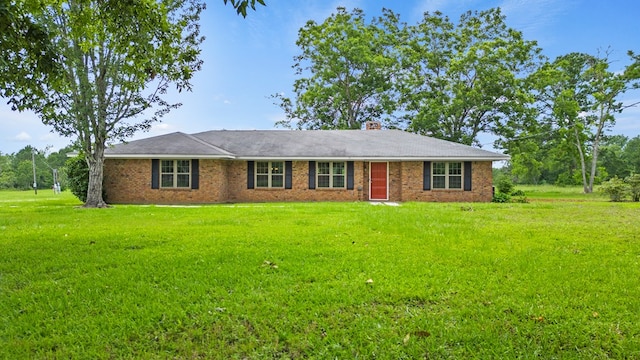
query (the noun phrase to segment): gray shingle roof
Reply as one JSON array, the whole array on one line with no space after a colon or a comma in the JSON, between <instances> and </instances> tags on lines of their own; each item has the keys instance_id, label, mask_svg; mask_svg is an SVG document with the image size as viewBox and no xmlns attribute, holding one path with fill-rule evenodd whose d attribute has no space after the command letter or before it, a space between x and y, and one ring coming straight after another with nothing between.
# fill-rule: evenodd
<instances>
[{"instance_id":1,"label":"gray shingle roof","mask_svg":"<svg viewBox=\"0 0 640 360\"><path fill-rule=\"evenodd\" d=\"M117 145L108 149L104 155L108 158L167 158L184 157L240 159L299 159L402 160L509 160L507 155L398 130L275 130L215 130L190 135L179 133L168 134Z\"/></svg>"}]
</instances>

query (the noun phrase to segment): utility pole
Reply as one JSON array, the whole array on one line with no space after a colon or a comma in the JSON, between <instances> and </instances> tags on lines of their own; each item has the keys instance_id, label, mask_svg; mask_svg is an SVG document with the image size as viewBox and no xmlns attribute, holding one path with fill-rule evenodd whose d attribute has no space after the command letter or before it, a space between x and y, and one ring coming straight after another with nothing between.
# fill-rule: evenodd
<instances>
[{"instance_id":1,"label":"utility pole","mask_svg":"<svg viewBox=\"0 0 640 360\"><path fill-rule=\"evenodd\" d=\"M32 156L33 174L33 186L35 194L36 196L37 194L37 188L36 173L35 156L35 152L33 148L32 149Z\"/></svg>"}]
</instances>

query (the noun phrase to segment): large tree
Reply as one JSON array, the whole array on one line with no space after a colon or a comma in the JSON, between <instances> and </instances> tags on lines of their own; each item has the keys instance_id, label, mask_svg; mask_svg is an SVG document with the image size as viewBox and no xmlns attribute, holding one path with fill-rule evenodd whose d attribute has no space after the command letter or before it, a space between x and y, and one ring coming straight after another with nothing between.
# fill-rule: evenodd
<instances>
[{"instance_id":1,"label":"large tree","mask_svg":"<svg viewBox=\"0 0 640 360\"><path fill-rule=\"evenodd\" d=\"M8 98L14 109L32 110L40 116L44 124L52 126L59 134L76 138L89 166L89 187L85 207L106 207L102 194L104 149L110 142L121 141L138 131L147 129L169 111L180 105L167 103L163 96L173 84L179 91L191 89L191 78L201 65L199 45L203 39L199 34L198 20L205 3L195 0L124 1L78 0L42 2L25 0L11 13L21 15L27 10L29 23L41 31L48 40L46 44L48 51L55 54L53 64L45 69L39 57L40 48L27 46L2 47L2 59L7 60L0 63L0 96Z\"/></svg>"},{"instance_id":2,"label":"large tree","mask_svg":"<svg viewBox=\"0 0 640 360\"><path fill-rule=\"evenodd\" d=\"M370 22L366 21L364 13L357 8L349 12L344 8L338 8L337 12L319 24L314 21L308 21L299 31L297 43L301 50L300 55L296 56L293 68L298 76L293 85L293 97L288 97L281 94L274 95L276 102L285 112L286 119L277 123L281 126L312 129L359 129L367 120L384 120L387 126L392 126L391 115L396 109L394 98L393 83L397 73L396 43L402 26L397 15L385 9L382 16Z\"/></svg>"},{"instance_id":3,"label":"large tree","mask_svg":"<svg viewBox=\"0 0 640 360\"><path fill-rule=\"evenodd\" d=\"M558 57L554 62L544 65L533 77L541 110L540 123L545 124L564 142L572 144L573 152L579 164L581 181L585 193L592 193L596 176L600 144L608 129L615 125L615 115L636 104L625 104L620 98L624 93L637 86L638 75L633 66L629 66L621 74L609 70L608 54L597 56L581 53L571 53Z\"/></svg>"},{"instance_id":4,"label":"large tree","mask_svg":"<svg viewBox=\"0 0 640 360\"><path fill-rule=\"evenodd\" d=\"M425 13L422 21L409 29L410 39L402 46L403 52L402 58L405 71L404 76L397 84L401 90L403 107L409 130L423 134L466 144L478 144L478 133L496 133L502 124L515 118L527 116L530 111L530 98L524 83L527 74L535 69L540 59L540 50L535 41L525 40L521 32L508 27L499 7L479 12L466 12L454 23L441 13Z\"/></svg>"},{"instance_id":5,"label":"large tree","mask_svg":"<svg viewBox=\"0 0 640 360\"><path fill-rule=\"evenodd\" d=\"M465 13L456 25L440 13L425 14L421 22L414 26L409 26L399 21L399 15L384 9L382 16L367 22L364 14L359 8L349 12L339 7L337 12L319 24L311 20L299 32L297 44L302 52L296 57L293 67L299 77L293 84L293 96L276 95L280 107L285 111L286 117L279 125L318 129L360 128L366 120L380 120L384 126L405 128L411 131L467 144L477 143L477 135L482 132L496 132L508 118L527 116L530 112L530 98L521 80L536 67L540 50L534 42L524 40L521 33L507 27L499 9Z\"/></svg>"}]
</instances>

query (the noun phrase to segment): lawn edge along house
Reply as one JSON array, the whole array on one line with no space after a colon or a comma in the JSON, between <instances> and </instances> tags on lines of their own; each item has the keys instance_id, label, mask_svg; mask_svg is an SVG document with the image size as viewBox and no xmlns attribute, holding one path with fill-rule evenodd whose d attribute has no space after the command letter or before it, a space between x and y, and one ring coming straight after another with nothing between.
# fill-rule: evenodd
<instances>
[{"instance_id":1,"label":"lawn edge along house","mask_svg":"<svg viewBox=\"0 0 640 360\"><path fill-rule=\"evenodd\" d=\"M112 203L161 204L181 204L237 202L298 201L442 201L487 202L492 200L492 162L510 159L507 155L397 130L217 130L191 134L177 132L111 146L105 153L104 184L106 201ZM366 128L378 128L374 122Z\"/></svg>"}]
</instances>

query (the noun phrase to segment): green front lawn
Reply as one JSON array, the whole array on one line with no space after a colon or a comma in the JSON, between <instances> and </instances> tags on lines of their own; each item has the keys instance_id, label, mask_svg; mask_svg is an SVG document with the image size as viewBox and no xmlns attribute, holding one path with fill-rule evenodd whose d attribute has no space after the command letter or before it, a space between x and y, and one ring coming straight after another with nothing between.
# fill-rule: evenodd
<instances>
[{"instance_id":1,"label":"green front lawn","mask_svg":"<svg viewBox=\"0 0 640 360\"><path fill-rule=\"evenodd\" d=\"M404 203L399 206L373 206L368 203L289 203L220 205L185 207L118 206L108 209L83 209L71 195L39 191L37 196L27 192L0 192L0 358L14 359L25 358L310 358L371 359L428 358L529 359L640 358L640 206L636 203L612 203L605 201L534 202L527 204Z\"/></svg>"},{"instance_id":2,"label":"green front lawn","mask_svg":"<svg viewBox=\"0 0 640 360\"><path fill-rule=\"evenodd\" d=\"M599 185L594 186L594 191L590 194L585 194L582 186L569 186L561 187L550 185L516 185L515 189L524 191L528 199L533 200L546 200L569 201L609 201L609 197L605 194L599 191Z\"/></svg>"}]
</instances>

